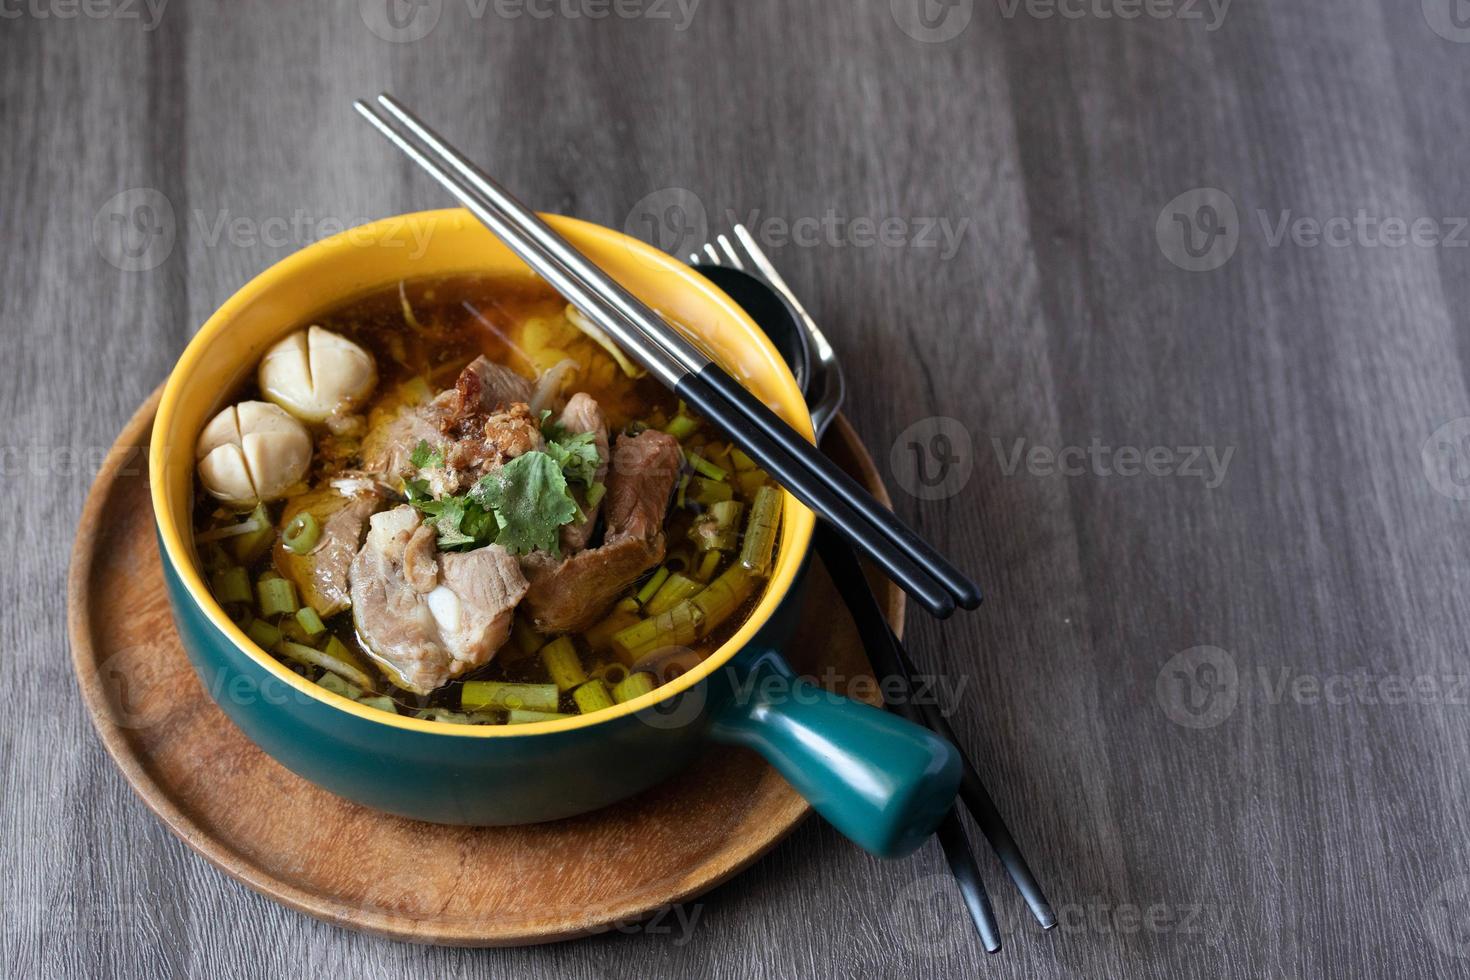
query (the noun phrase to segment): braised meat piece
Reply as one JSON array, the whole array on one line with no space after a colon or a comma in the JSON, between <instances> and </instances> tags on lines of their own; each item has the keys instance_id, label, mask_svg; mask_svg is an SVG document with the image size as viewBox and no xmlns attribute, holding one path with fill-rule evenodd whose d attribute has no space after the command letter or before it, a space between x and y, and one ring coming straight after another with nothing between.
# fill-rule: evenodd
<instances>
[{"instance_id":1,"label":"braised meat piece","mask_svg":"<svg viewBox=\"0 0 1470 980\"><path fill-rule=\"evenodd\" d=\"M350 567L362 542L368 519L382 504L382 497L370 490L345 495L332 488L324 488L306 493L292 499L283 511L280 527L285 528L301 512L310 512L321 528L318 541L308 554L298 554L287 549L278 537L272 556L275 567L281 575L294 581L304 602L325 619L347 608L350 603L348 576Z\"/></svg>"},{"instance_id":2,"label":"braised meat piece","mask_svg":"<svg viewBox=\"0 0 1470 980\"><path fill-rule=\"evenodd\" d=\"M508 638L514 611L528 587L514 557L495 544L462 554L435 552L435 531L423 524L414 508L403 506L373 516L367 538L349 569L355 626L364 645L398 687L424 694L489 661Z\"/></svg>"},{"instance_id":3,"label":"braised meat piece","mask_svg":"<svg viewBox=\"0 0 1470 980\"><path fill-rule=\"evenodd\" d=\"M567 433L578 434L588 432L594 433L594 444L601 462L596 472L595 482L605 482L610 458L608 437L605 419L600 407L594 399L585 393L579 392L571 397L556 422ZM572 488L573 495L585 518L582 522L564 525L561 529L559 544L564 555L574 554L586 548L595 530L602 502L588 506L586 489L579 485Z\"/></svg>"},{"instance_id":4,"label":"braised meat piece","mask_svg":"<svg viewBox=\"0 0 1470 980\"><path fill-rule=\"evenodd\" d=\"M536 629L549 634L584 630L600 620L614 600L642 574L663 560L666 546L661 524L683 460L677 439L652 428L634 437L620 436L613 449L607 481L606 506L606 534L602 544L561 559L537 552L522 559L522 568L530 583L524 602Z\"/></svg>"}]
</instances>

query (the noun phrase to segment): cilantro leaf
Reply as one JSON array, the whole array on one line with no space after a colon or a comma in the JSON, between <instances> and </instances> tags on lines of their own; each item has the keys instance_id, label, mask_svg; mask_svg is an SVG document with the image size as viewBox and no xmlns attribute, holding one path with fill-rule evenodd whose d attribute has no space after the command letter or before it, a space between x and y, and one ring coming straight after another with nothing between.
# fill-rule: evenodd
<instances>
[{"instance_id":1,"label":"cilantro leaf","mask_svg":"<svg viewBox=\"0 0 1470 980\"><path fill-rule=\"evenodd\" d=\"M597 471L602 461L595 443L595 433L586 432L563 437L546 442L546 453L554 459L561 468L566 479L589 486L595 481Z\"/></svg>"},{"instance_id":2,"label":"cilantro leaf","mask_svg":"<svg viewBox=\"0 0 1470 980\"><path fill-rule=\"evenodd\" d=\"M416 469L433 468L442 468L445 463L445 456L443 450L432 447L427 440L420 440L410 456L410 462Z\"/></svg>"},{"instance_id":3,"label":"cilantro leaf","mask_svg":"<svg viewBox=\"0 0 1470 980\"><path fill-rule=\"evenodd\" d=\"M532 451L515 458L493 473L481 478L467 494L471 501L494 511L499 531L494 541L514 554L525 554L537 548L559 556L559 528L577 517L579 509L568 491L566 479L558 462L546 452Z\"/></svg>"}]
</instances>

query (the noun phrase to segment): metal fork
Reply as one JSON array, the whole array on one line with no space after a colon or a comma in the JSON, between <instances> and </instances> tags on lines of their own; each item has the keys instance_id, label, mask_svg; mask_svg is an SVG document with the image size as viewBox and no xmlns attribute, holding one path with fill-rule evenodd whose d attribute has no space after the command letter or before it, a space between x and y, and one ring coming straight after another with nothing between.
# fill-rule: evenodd
<instances>
[{"instance_id":1,"label":"metal fork","mask_svg":"<svg viewBox=\"0 0 1470 980\"><path fill-rule=\"evenodd\" d=\"M726 265L756 275L784 298L797 313L809 341L813 357L811 368L813 397L809 399L810 415L819 442L844 402L846 385L842 368L830 343L748 230L741 224L736 223L731 230L744 249L744 260L725 234L717 235L715 243L706 243L700 252L691 253L690 262L695 263L707 260L714 265ZM754 269L746 269L747 261Z\"/></svg>"},{"instance_id":2,"label":"metal fork","mask_svg":"<svg viewBox=\"0 0 1470 980\"><path fill-rule=\"evenodd\" d=\"M799 316L813 352L811 414L818 441L835 416L845 396L845 377L831 345L747 229L738 223L731 229L743 250L744 258L724 233L690 256L691 263L708 261L716 265L728 265L757 276L782 295ZM908 698L889 707L941 734L958 747L965 767L960 797L1043 930L1056 925L1055 915L974 766L965 753L947 719L931 705L916 709ZM915 668L899 640L892 632L859 568L856 553L838 536L819 529L817 546L862 635L869 657L879 674L902 678L913 691ZM958 810L951 810L937 831L950 868L985 948L992 953L1000 948L999 930Z\"/></svg>"}]
</instances>

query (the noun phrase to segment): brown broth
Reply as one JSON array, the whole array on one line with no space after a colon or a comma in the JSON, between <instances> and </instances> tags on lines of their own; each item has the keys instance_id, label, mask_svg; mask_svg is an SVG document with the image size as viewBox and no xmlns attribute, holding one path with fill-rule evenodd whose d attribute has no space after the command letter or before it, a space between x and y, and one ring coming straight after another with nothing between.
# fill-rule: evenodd
<instances>
[{"instance_id":1,"label":"brown broth","mask_svg":"<svg viewBox=\"0 0 1470 980\"><path fill-rule=\"evenodd\" d=\"M538 278L466 276L410 281L354 299L297 326L319 325L353 340L374 355L380 378L365 413L369 424L403 404L403 385L422 377L433 392L451 386L464 366L481 354L533 378L568 356L577 362L576 377L563 392L584 391L597 400L607 418L610 438L633 422L661 426L680 409L672 393L650 378L629 379L609 354L565 320L565 301ZM547 683L549 679L539 656L521 654L514 638L486 665L424 696L396 688L357 637L350 609L330 617L325 624L374 674L373 694L389 696L404 714L431 708L459 711L462 682L477 680ZM314 488L355 462L355 441L332 436L323 426L311 427L317 448L308 481ZM665 563L673 570L684 552L697 564L699 554L685 542L700 507L688 501L684 508L672 503L663 528L669 543ZM689 649L702 660L739 629L761 598L759 586L737 611ZM202 491L196 495L194 527L199 532L241 519ZM572 637L585 669L618 662L612 651L595 654L583 634ZM695 453L729 442L706 422L684 444ZM200 558L209 572L231 561L219 548L203 546ZM246 566L251 583L274 568L270 550ZM314 681L324 673L279 656L283 664ZM260 397L253 380L235 394L236 402ZM246 607L226 607L242 623L250 622L255 613ZM561 693L559 710L573 714L578 710L569 692ZM273 521L279 522L283 500L267 505ZM635 596L654 568L620 598ZM728 567L737 551L724 557L714 575ZM678 670L666 670L659 683L671 681Z\"/></svg>"}]
</instances>

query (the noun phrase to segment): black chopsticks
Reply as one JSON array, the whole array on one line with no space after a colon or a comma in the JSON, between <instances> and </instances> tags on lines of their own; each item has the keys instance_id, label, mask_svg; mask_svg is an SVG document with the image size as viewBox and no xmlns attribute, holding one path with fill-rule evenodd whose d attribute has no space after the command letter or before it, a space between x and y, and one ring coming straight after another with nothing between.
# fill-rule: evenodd
<instances>
[{"instance_id":1,"label":"black chopsticks","mask_svg":"<svg viewBox=\"0 0 1470 980\"><path fill-rule=\"evenodd\" d=\"M821 516L936 617L948 617L957 606L974 609L981 600L979 588L934 549L665 321L571 246L539 218L392 98L383 94L378 100L386 113L359 100L354 106L387 138L443 186L516 254L655 376L723 430L778 481Z\"/></svg>"},{"instance_id":2,"label":"black chopsticks","mask_svg":"<svg viewBox=\"0 0 1470 980\"><path fill-rule=\"evenodd\" d=\"M881 611L851 546L825 526L817 527L816 548L835 585L847 605L873 667L880 678L896 678L896 685L880 684L885 694L894 693L887 706L905 717L925 725L955 745L963 764L960 798L1043 929L1051 929L1057 922L1053 911L973 764L967 758L951 726L934 703L915 703L915 667ZM952 809L936 832L985 949L992 953L1000 946L994 914L957 812Z\"/></svg>"}]
</instances>

